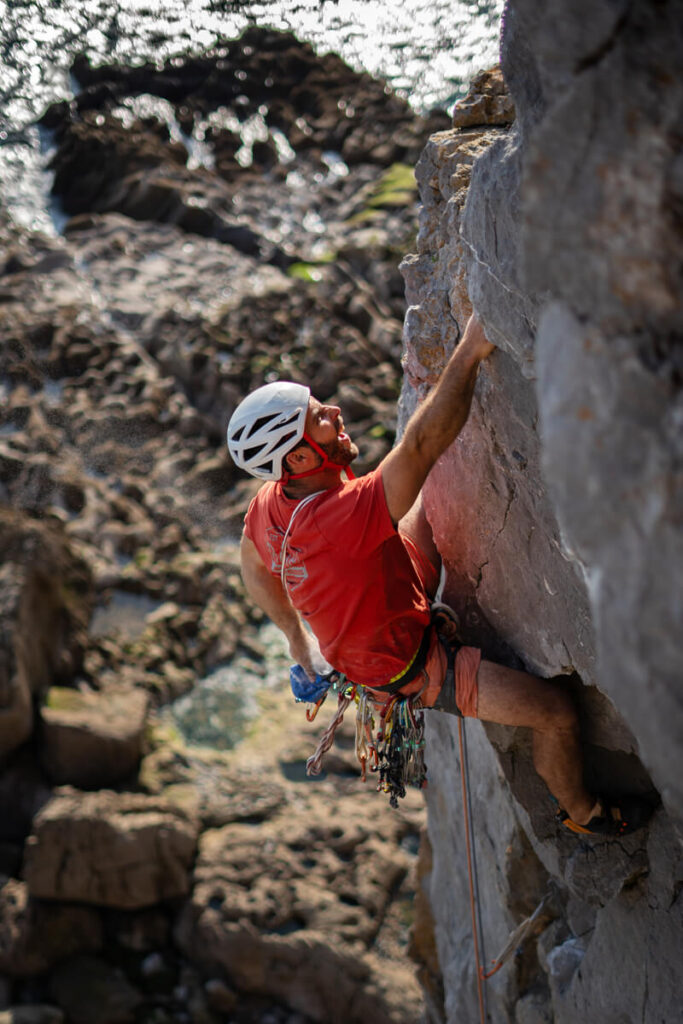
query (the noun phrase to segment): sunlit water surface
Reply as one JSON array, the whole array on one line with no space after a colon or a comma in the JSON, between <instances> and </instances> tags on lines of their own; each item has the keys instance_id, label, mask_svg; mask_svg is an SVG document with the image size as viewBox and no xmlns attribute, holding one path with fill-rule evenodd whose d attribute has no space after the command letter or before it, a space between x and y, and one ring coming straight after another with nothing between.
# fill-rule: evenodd
<instances>
[{"instance_id":1,"label":"sunlit water surface","mask_svg":"<svg viewBox=\"0 0 683 1024\"><path fill-rule=\"evenodd\" d=\"M499 23L503 0L333 0L279 0L265 3L254 0L30 0L0 0L0 38L3 44L0 71L0 197L20 226L50 231L55 230L47 209L49 140L33 123L51 100L71 97L75 86L68 73L75 53L86 52L94 62L162 60L173 54L185 54L211 47L223 38L236 36L251 23L289 30L312 43L319 52L336 51L353 67L384 77L419 110L452 105L473 73L497 59Z\"/></svg>"}]
</instances>

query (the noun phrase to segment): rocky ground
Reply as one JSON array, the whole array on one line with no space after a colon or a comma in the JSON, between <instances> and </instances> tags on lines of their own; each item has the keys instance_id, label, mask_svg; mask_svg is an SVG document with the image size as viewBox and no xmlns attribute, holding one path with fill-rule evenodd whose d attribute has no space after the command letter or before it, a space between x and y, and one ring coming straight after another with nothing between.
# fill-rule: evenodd
<instances>
[{"instance_id":1,"label":"rocky ground","mask_svg":"<svg viewBox=\"0 0 683 1024\"><path fill-rule=\"evenodd\" d=\"M403 288L397 265L415 235L415 190L411 170L429 134L449 124L444 113L419 118L381 82L349 71L333 54L321 58L288 35L252 30L215 53L158 66L94 68L80 58L72 70L82 89L75 101L50 107L43 120L54 138L54 194L67 218L56 238L22 235L3 219L0 270L0 631L0 871L0 1007L18 1007L11 1020L150 1024L270 1021L416 1022L422 1014L421 995L406 955L422 803L413 793L398 813L356 777L350 734L344 735L321 782L303 782L303 764L317 734L281 687L259 690L256 719L244 725L237 748L223 752L187 744L164 710L227 664L250 678L267 675L261 616L245 601L234 542L255 484L236 475L224 447L224 427L236 403L248 389L281 375L308 382L318 397L341 403L352 434L363 438L361 471L375 464L392 445L399 389ZM428 940L417 937L424 971L429 969Z\"/></svg>"}]
</instances>

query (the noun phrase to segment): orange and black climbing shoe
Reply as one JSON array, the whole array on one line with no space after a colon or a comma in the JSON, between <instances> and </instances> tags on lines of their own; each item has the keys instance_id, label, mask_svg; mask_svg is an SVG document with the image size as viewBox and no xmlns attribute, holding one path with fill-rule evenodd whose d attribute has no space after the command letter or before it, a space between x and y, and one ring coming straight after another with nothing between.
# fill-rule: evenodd
<instances>
[{"instance_id":1,"label":"orange and black climbing shoe","mask_svg":"<svg viewBox=\"0 0 683 1024\"><path fill-rule=\"evenodd\" d=\"M615 798L612 802L604 798L599 798L601 813L591 818L585 826L575 823L564 810L558 809L557 816L559 822L566 828L580 835L591 835L615 838L635 832L646 824L652 814L653 808L651 804L642 798L634 796Z\"/></svg>"}]
</instances>

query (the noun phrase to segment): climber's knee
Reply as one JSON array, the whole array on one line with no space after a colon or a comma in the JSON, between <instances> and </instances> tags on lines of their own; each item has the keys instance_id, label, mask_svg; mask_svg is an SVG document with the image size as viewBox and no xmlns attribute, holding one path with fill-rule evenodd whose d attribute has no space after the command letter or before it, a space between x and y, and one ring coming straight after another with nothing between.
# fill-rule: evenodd
<instances>
[{"instance_id":1,"label":"climber's knee","mask_svg":"<svg viewBox=\"0 0 683 1024\"><path fill-rule=\"evenodd\" d=\"M544 680L547 691L544 702L544 707L547 719L545 728L557 731L573 731L578 730L578 715L573 700L561 684L552 680Z\"/></svg>"}]
</instances>

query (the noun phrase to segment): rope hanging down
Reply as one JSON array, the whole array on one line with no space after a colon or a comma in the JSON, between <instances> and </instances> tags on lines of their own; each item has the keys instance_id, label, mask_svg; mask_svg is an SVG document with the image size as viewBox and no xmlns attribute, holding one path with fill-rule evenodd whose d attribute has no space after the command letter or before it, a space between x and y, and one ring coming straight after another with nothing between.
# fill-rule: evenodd
<instances>
[{"instance_id":1,"label":"rope hanging down","mask_svg":"<svg viewBox=\"0 0 683 1024\"><path fill-rule=\"evenodd\" d=\"M463 719L458 717L458 731L461 768L461 779L467 860L470 901L478 999L481 1024L486 1024L486 1016L485 995L483 985L484 978L479 949L479 934L481 930L480 915L477 887L476 856L471 827L471 809L469 795L467 754Z\"/></svg>"},{"instance_id":2,"label":"rope hanging down","mask_svg":"<svg viewBox=\"0 0 683 1024\"><path fill-rule=\"evenodd\" d=\"M507 961L519 952L525 940L534 932L551 896L549 890L531 915L522 921L510 934L502 950L491 962L492 966L489 971L485 971L482 965L483 953L483 937L482 941L482 953L480 957L480 936L483 936L477 874L476 855L472 825L472 815L466 738L463 719L459 717L458 722L461 769L461 779L471 913L478 1000L481 1024L487 1024L485 991L483 983L497 973Z\"/></svg>"}]
</instances>

